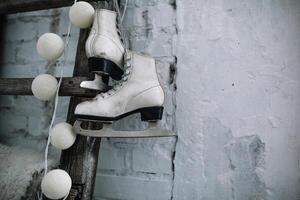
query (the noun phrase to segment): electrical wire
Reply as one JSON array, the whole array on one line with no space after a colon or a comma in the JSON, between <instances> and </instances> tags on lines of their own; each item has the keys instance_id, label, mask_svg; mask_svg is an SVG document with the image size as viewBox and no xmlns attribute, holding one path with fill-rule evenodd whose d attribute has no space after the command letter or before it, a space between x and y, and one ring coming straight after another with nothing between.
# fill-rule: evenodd
<instances>
[{"instance_id":1,"label":"electrical wire","mask_svg":"<svg viewBox=\"0 0 300 200\"><path fill-rule=\"evenodd\" d=\"M71 29L71 24L69 21L68 29L65 42L64 59L61 65L61 68L59 81L57 87L55 98L54 107L53 113L51 121L49 128L48 135L47 143L45 151L45 174L47 173L48 163L47 164L48 156L48 152L49 146L51 139L51 132L56 116L57 109L58 105L58 100L60 87L61 85L64 72L65 63L66 63L68 57L68 53L69 41ZM75 0L76 3L77 0ZM60 64L56 65L59 66L59 65Z\"/></svg>"},{"instance_id":2,"label":"electrical wire","mask_svg":"<svg viewBox=\"0 0 300 200\"><path fill-rule=\"evenodd\" d=\"M119 31L122 42L125 48L125 54L127 54L127 49L128 45L126 39L125 41L125 36L123 30L123 20L127 9L128 1L128 0L125 1L125 4L123 9L123 13L121 16L120 6L119 8L118 0L113 0L114 5L113 5L117 13L117 20L118 18L117 23L118 31Z\"/></svg>"},{"instance_id":3,"label":"electrical wire","mask_svg":"<svg viewBox=\"0 0 300 200\"><path fill-rule=\"evenodd\" d=\"M56 118L57 108L58 106L59 92L62 81L63 76L64 72L64 68L66 63L68 59L68 53L70 37L71 29L72 25L70 21L68 25L67 34L65 40L65 46L63 59L64 58L61 65L58 62L57 66L61 66L60 75L59 81L57 87L54 103L54 107L51 122L49 126L47 142L45 150L45 155L44 170L44 174L45 176L48 170L48 157L49 147L51 139L51 133L54 122ZM39 199L43 199L43 198L41 194ZM78 0L74 0L74 5L77 1ZM66 199L68 195L65 196L64 200Z\"/></svg>"},{"instance_id":4,"label":"electrical wire","mask_svg":"<svg viewBox=\"0 0 300 200\"><path fill-rule=\"evenodd\" d=\"M126 11L128 2L128 0L126 0L125 3L123 11L123 13L120 20L121 24L122 24Z\"/></svg>"}]
</instances>

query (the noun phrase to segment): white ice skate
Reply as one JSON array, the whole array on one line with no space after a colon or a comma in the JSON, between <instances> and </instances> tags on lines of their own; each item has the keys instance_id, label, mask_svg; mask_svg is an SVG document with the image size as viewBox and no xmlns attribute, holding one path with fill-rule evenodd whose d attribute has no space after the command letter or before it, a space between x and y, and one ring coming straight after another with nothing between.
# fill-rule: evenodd
<instances>
[{"instance_id":1,"label":"white ice skate","mask_svg":"<svg viewBox=\"0 0 300 200\"><path fill-rule=\"evenodd\" d=\"M93 25L88 38L86 42L86 54L88 58L88 64L90 72L95 74L95 79L92 81L84 81L80 86L84 88L98 90L102 90L103 81L101 76L108 76L116 80L120 80L123 73L123 62L124 46L122 40L120 31L117 24L117 13L113 11L104 9L96 9Z\"/></svg>"},{"instance_id":2,"label":"white ice skate","mask_svg":"<svg viewBox=\"0 0 300 200\"><path fill-rule=\"evenodd\" d=\"M74 127L77 133L88 136L105 137L149 137L174 136L175 134L171 131L155 128L155 123L157 120L161 120L163 112L164 93L158 79L155 65L155 61L153 58L128 51L126 55L125 62L124 73L121 80L110 90L105 93L98 94L94 99L78 104L75 110L75 116L78 120L75 122ZM134 113L140 113L141 120L150 122L150 128L142 131L115 131L110 127L112 122ZM104 127L100 130L94 131L82 129L81 125L81 121L99 121L104 123Z\"/></svg>"}]
</instances>

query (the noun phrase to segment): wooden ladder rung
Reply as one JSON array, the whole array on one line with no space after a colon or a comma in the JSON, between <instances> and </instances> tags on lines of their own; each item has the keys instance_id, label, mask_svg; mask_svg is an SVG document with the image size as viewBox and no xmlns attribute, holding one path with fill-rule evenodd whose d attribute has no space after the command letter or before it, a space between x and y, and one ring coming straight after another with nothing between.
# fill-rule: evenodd
<instances>
[{"instance_id":1,"label":"wooden ladder rung","mask_svg":"<svg viewBox=\"0 0 300 200\"><path fill-rule=\"evenodd\" d=\"M31 86L33 79L34 78L0 78L0 95L33 95L31 90ZM84 81L89 79L86 77L64 77L61 85L59 95L62 96L68 96L89 97L95 97L98 92L100 91L88 90L80 87L80 82Z\"/></svg>"},{"instance_id":2,"label":"wooden ladder rung","mask_svg":"<svg viewBox=\"0 0 300 200\"><path fill-rule=\"evenodd\" d=\"M1 0L0 3L0 14L9 14L21 12L26 12L40 10L55 8L70 6L73 4L74 0ZM84 1L91 2L96 1L98 0L86 0Z\"/></svg>"}]
</instances>

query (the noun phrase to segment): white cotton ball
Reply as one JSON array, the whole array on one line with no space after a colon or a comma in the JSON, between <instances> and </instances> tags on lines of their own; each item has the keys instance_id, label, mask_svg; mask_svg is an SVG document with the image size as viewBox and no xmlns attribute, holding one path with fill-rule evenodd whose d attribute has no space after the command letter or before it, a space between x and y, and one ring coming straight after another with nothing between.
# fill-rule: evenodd
<instances>
[{"instance_id":1,"label":"white cotton ball","mask_svg":"<svg viewBox=\"0 0 300 200\"><path fill-rule=\"evenodd\" d=\"M49 61L55 60L59 58L63 53L64 49L64 42L62 38L58 35L53 33L46 33L39 37L37 44L37 52L38 52L40 56Z\"/></svg>"},{"instance_id":2,"label":"white cotton ball","mask_svg":"<svg viewBox=\"0 0 300 200\"><path fill-rule=\"evenodd\" d=\"M51 144L57 148L64 150L72 146L74 143L76 139L76 135L74 131L73 132L73 128L70 124L63 122L62 123L56 124L51 131Z\"/></svg>"},{"instance_id":3,"label":"white cotton ball","mask_svg":"<svg viewBox=\"0 0 300 200\"><path fill-rule=\"evenodd\" d=\"M69 14L69 18L72 24L77 27L80 28L86 28L90 27L93 21L95 11L92 5L84 1L80 1L76 3L70 8Z\"/></svg>"},{"instance_id":4,"label":"white cotton ball","mask_svg":"<svg viewBox=\"0 0 300 200\"><path fill-rule=\"evenodd\" d=\"M47 198L54 199L60 199L68 195L72 185L72 183L71 179L69 175L66 171L60 169L56 169L51 171L50 171L43 177L41 185L42 192Z\"/></svg>"},{"instance_id":5,"label":"white cotton ball","mask_svg":"<svg viewBox=\"0 0 300 200\"><path fill-rule=\"evenodd\" d=\"M55 94L57 89L58 83L57 79L51 75L47 74L42 74L35 77L35 78L32 83L31 88L32 91L34 96L39 99L45 101L50 100Z\"/></svg>"}]
</instances>

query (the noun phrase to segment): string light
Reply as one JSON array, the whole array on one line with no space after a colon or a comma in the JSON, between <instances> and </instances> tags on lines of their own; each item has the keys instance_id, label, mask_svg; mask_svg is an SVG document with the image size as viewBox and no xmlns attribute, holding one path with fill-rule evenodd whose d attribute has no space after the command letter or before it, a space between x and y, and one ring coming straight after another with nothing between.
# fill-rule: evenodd
<instances>
[{"instance_id":1,"label":"string light","mask_svg":"<svg viewBox=\"0 0 300 200\"><path fill-rule=\"evenodd\" d=\"M52 33L46 33L39 37L39 38L36 45L37 51L38 52L40 56L49 61L52 61L57 59L63 54L64 50L64 42L60 36L56 34Z\"/></svg>"},{"instance_id":2,"label":"string light","mask_svg":"<svg viewBox=\"0 0 300 200\"><path fill-rule=\"evenodd\" d=\"M67 149L73 145L76 139L76 135L74 131L73 132L73 127L69 123L63 122L57 124L52 128L51 133L51 144L57 148L62 150Z\"/></svg>"},{"instance_id":3,"label":"string light","mask_svg":"<svg viewBox=\"0 0 300 200\"><path fill-rule=\"evenodd\" d=\"M47 173L44 177L41 184L41 189L43 193L47 198L54 199L60 199L68 195L72 185L72 183L71 179L69 175L66 171L60 169L56 169Z\"/></svg>"},{"instance_id":4,"label":"string light","mask_svg":"<svg viewBox=\"0 0 300 200\"><path fill-rule=\"evenodd\" d=\"M80 28L87 28L91 26L93 22L94 16L95 11L92 5L84 1L80 1L72 5L72 6L69 11L69 18L72 24L77 27Z\"/></svg>"},{"instance_id":5,"label":"string light","mask_svg":"<svg viewBox=\"0 0 300 200\"><path fill-rule=\"evenodd\" d=\"M43 101L47 101L53 98L55 95L57 89L58 83L57 79L51 75L47 74L43 74L36 76L32 83L31 88L32 91L34 96L39 99Z\"/></svg>"}]
</instances>

